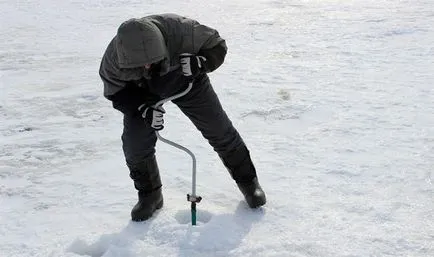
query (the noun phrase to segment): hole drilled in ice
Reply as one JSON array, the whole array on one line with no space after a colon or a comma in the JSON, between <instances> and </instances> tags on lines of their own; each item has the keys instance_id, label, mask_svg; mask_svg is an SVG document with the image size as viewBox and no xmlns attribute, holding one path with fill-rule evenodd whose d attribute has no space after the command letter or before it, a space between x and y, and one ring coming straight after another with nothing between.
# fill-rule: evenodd
<instances>
[{"instance_id":1,"label":"hole drilled in ice","mask_svg":"<svg viewBox=\"0 0 434 257\"><path fill-rule=\"evenodd\" d=\"M191 216L192 218L191 210L180 210L182 211L178 211L175 215L175 219L181 224L187 224L191 223ZM198 209L196 211L196 219L197 223L208 223L211 219L213 215L210 212Z\"/></svg>"}]
</instances>

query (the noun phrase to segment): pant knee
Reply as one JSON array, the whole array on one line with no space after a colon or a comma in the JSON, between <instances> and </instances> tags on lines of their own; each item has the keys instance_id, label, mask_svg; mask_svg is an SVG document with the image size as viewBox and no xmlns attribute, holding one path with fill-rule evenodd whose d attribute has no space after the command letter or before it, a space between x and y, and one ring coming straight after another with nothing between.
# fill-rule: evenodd
<instances>
[{"instance_id":1,"label":"pant knee","mask_svg":"<svg viewBox=\"0 0 434 257\"><path fill-rule=\"evenodd\" d=\"M126 161L128 165L135 165L139 164L149 157L155 154L155 146L157 138L156 139L155 131L140 117L124 117L124 128L122 136L122 146Z\"/></svg>"}]
</instances>

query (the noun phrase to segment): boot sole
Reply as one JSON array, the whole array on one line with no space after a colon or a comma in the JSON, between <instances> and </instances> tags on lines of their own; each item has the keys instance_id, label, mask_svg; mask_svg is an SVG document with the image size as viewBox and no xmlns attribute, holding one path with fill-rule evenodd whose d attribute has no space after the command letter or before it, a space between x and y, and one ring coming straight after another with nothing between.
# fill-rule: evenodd
<instances>
[{"instance_id":1,"label":"boot sole","mask_svg":"<svg viewBox=\"0 0 434 257\"><path fill-rule=\"evenodd\" d=\"M255 209L260 207L266 204L266 200L262 200L264 201L260 201L249 204L250 203L246 201L247 203L250 208Z\"/></svg>"},{"instance_id":2,"label":"boot sole","mask_svg":"<svg viewBox=\"0 0 434 257\"><path fill-rule=\"evenodd\" d=\"M163 206L164 201L162 200L157 204L156 209L161 209Z\"/></svg>"}]
</instances>

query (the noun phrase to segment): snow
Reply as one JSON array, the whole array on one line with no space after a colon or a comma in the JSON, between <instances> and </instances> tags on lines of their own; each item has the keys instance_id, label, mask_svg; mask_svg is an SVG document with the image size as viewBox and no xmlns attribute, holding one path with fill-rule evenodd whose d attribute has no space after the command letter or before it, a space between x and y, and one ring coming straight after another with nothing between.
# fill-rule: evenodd
<instances>
[{"instance_id":1,"label":"snow","mask_svg":"<svg viewBox=\"0 0 434 257\"><path fill-rule=\"evenodd\" d=\"M346 256L434 256L434 27L434 2L427 0L401 1L381 0L325 1L246 0L134 1L62 1L47 0L43 1L1 1L0 84L0 256L90 256L94 257L173 256L185 257L202 256ZM198 226L190 226L190 207L185 195L191 191L191 162L188 155L162 143L158 144L157 151L164 187L165 206L149 221L137 224L130 221L130 211L136 200L136 193L129 178L121 148L122 117L102 95L102 83L98 76L100 58L120 23L129 18L164 12L173 12L189 16L217 29L226 40L230 50L224 65L210 76L224 106L249 147L268 198L267 206L257 210L249 209L215 153L194 127L172 103L166 104L166 127L162 135L187 147L195 153L198 161L198 194L204 198L198 205Z\"/></svg>"}]
</instances>

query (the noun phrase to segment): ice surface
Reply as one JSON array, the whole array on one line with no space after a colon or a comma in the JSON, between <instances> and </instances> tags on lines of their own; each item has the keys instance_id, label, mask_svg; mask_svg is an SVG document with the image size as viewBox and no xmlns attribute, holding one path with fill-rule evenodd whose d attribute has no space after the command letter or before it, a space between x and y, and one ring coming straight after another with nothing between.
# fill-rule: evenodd
<instances>
[{"instance_id":1,"label":"ice surface","mask_svg":"<svg viewBox=\"0 0 434 257\"><path fill-rule=\"evenodd\" d=\"M195 1L61 1L1 1L0 84L0 256L90 256L95 257L162 256L199 257L214 256L330 256L334 257L395 256L434 257L434 2L426 0L406 1L379 0L328 1L245 1ZM128 18L163 12L173 12L185 15L217 29L226 40L229 50L225 64L209 76L224 106L249 147L268 198L267 206L259 210L249 210L219 159L199 133L174 105L167 104L165 136L192 149L198 160L198 192L204 199L198 206L198 227L189 225L189 204L185 198L191 187L191 164L188 156L163 144L158 144L157 149L164 187L165 205L151 220L141 223L129 222L129 213L136 200L136 193L128 176L121 148L122 117L103 97L98 71L101 56L120 23Z\"/></svg>"}]
</instances>

